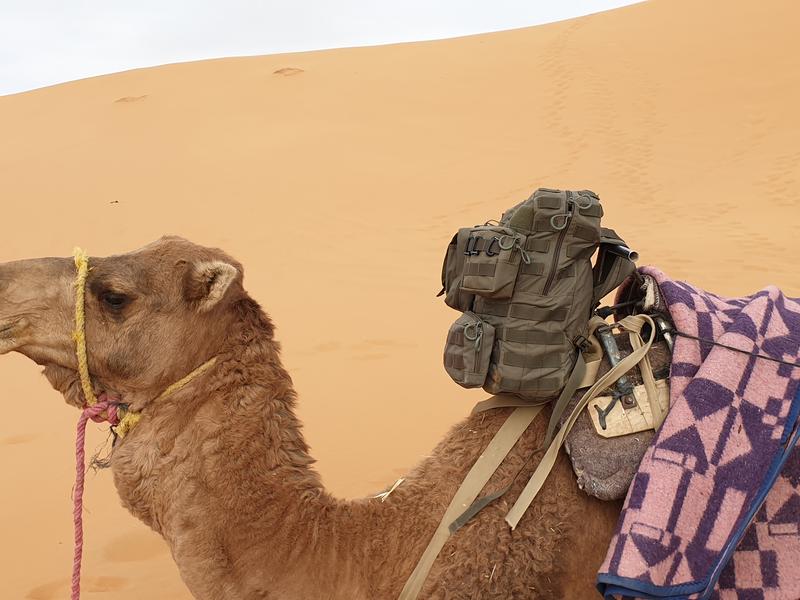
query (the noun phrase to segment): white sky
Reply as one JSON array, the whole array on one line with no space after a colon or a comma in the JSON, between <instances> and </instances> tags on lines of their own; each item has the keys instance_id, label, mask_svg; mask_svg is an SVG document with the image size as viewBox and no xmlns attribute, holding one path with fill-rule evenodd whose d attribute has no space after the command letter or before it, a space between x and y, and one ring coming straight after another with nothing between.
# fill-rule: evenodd
<instances>
[{"instance_id":1,"label":"white sky","mask_svg":"<svg viewBox=\"0 0 800 600\"><path fill-rule=\"evenodd\" d=\"M442 38L528 26L561 20L632 4L632 0L215 0L0 0L0 96L71 80L140 67L225 56L253 55Z\"/></svg>"}]
</instances>

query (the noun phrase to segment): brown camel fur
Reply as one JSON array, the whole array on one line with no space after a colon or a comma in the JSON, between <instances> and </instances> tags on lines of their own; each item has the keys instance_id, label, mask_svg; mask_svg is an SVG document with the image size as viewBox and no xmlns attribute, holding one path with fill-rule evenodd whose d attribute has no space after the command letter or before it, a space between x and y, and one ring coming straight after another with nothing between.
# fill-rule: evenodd
<instances>
[{"instance_id":1,"label":"brown camel fur","mask_svg":"<svg viewBox=\"0 0 800 600\"><path fill-rule=\"evenodd\" d=\"M509 413L505 408L463 419L387 499L337 500L323 490L294 411L296 400L290 376L282 367L271 321L244 290L242 266L222 252L170 236L129 254L91 259L86 304L90 372L97 392L108 391L142 412L142 421L113 451L112 470L120 498L129 511L164 537L191 593L198 599L343 600L393 600L397 597L463 477ZM471 599L594 598L593 581L612 533L620 506L593 500L577 489L567 459L563 455L537 499L513 533L502 520L511 502L501 498L450 539L435 564L420 599ZM0 353L18 351L44 366L44 374L71 405L83 405L73 348L74 266L71 259L48 258L0 264ZM531 426L486 489L504 486L520 468L524 468L508 498L514 500L538 461L528 459L543 440L546 411ZM159 392L214 355L219 358L215 366L174 395L154 403Z\"/></svg>"}]
</instances>

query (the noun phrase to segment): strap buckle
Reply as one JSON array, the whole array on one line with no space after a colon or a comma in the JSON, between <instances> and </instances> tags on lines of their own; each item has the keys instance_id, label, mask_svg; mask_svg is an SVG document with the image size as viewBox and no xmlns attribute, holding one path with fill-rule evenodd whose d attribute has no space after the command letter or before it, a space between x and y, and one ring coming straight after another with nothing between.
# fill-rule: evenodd
<instances>
[{"instance_id":1,"label":"strap buckle","mask_svg":"<svg viewBox=\"0 0 800 600\"><path fill-rule=\"evenodd\" d=\"M591 343L588 338L582 335L578 335L573 341L573 343L581 352L585 352L591 348Z\"/></svg>"}]
</instances>

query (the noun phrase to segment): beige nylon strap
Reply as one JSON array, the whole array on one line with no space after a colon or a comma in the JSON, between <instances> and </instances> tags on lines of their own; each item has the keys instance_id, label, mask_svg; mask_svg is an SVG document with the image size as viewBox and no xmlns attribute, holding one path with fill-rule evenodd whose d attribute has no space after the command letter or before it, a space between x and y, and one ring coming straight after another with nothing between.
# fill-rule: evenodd
<instances>
[{"instance_id":1,"label":"beige nylon strap","mask_svg":"<svg viewBox=\"0 0 800 600\"><path fill-rule=\"evenodd\" d=\"M578 387L583 380L586 372L586 365L582 351L579 349L577 353L575 364L573 369L561 393L555 403L552 410L543 445L547 446L553 438L555 431L559 424L562 416Z\"/></svg>"},{"instance_id":2,"label":"beige nylon strap","mask_svg":"<svg viewBox=\"0 0 800 600\"><path fill-rule=\"evenodd\" d=\"M449 505L427 547L399 596L399 600L413 600L417 598L437 557L450 535L449 525L469 507L522 435L541 410L543 405L528 406L516 408L507 419L481 454L465 478Z\"/></svg>"},{"instance_id":3,"label":"beige nylon strap","mask_svg":"<svg viewBox=\"0 0 800 600\"><path fill-rule=\"evenodd\" d=\"M645 357L654 340L656 328L651 318L646 315L632 315L625 318L615 325L625 330L638 333L645 322L650 323L650 335L648 341L635 350L599 379L595 383L582 397L571 414L559 430L528 483L512 508L506 516L506 522L514 529L540 490L554 465L561 447L565 439L581 412L588 404L594 398L611 383L631 369Z\"/></svg>"},{"instance_id":4,"label":"beige nylon strap","mask_svg":"<svg viewBox=\"0 0 800 600\"><path fill-rule=\"evenodd\" d=\"M470 414L476 414L497 408L519 408L535 406L544 406L548 401L538 403L526 400L520 397L507 394L498 394L476 404Z\"/></svg>"},{"instance_id":5,"label":"beige nylon strap","mask_svg":"<svg viewBox=\"0 0 800 600\"><path fill-rule=\"evenodd\" d=\"M646 353L639 365L640 372L642 376L644 386L647 394L653 420L654 428L657 432L666 417L666 412L662 409L659 401L655 378L649 357ZM643 346L643 341L641 337L641 325L646 321L642 321L638 329L629 329L629 334L630 340L633 350L637 350Z\"/></svg>"}]
</instances>

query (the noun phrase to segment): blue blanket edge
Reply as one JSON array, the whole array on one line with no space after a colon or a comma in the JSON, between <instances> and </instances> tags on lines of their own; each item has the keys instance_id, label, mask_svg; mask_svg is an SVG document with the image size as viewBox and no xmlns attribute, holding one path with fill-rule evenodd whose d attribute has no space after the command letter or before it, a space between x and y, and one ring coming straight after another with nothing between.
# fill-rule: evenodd
<instances>
[{"instance_id":1,"label":"blue blanket edge","mask_svg":"<svg viewBox=\"0 0 800 600\"><path fill-rule=\"evenodd\" d=\"M761 507L792 451L796 447L800 433L798 426L798 416L800 416L800 389L798 389L790 410L781 440L783 451L776 455L761 486L750 505L748 512L740 519L740 523L722 550L708 577L704 580L668 587L653 585L640 580L598 573L596 586L599 593L607 600L613 600L616 596L630 598L640 598L646 600L686 600L690 595L702 592L697 600L705 600L711 595L724 567L729 561L755 515Z\"/></svg>"}]
</instances>

